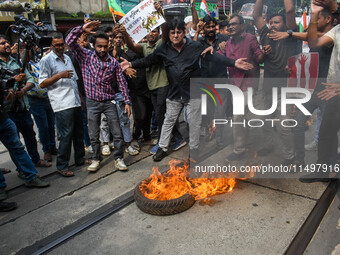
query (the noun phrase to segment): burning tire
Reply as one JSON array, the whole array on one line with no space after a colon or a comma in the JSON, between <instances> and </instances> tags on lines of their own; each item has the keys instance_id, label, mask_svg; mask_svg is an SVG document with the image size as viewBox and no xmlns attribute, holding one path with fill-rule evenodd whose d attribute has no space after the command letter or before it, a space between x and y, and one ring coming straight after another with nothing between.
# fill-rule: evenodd
<instances>
[{"instance_id":1,"label":"burning tire","mask_svg":"<svg viewBox=\"0 0 340 255\"><path fill-rule=\"evenodd\" d=\"M146 197L141 193L139 187L141 183L139 183L136 187L134 192L134 196L136 204L141 211L154 215L161 216L171 215L180 213L188 209L193 206L195 202L195 198L190 194L186 194L178 198L170 200L153 200Z\"/></svg>"}]
</instances>

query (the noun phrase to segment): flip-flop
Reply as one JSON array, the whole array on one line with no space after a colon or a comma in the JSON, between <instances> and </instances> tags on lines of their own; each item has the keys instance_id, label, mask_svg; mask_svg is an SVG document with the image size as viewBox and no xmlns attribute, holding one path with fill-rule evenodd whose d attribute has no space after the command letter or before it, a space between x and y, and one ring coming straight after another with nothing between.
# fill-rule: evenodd
<instances>
[{"instance_id":1,"label":"flip-flop","mask_svg":"<svg viewBox=\"0 0 340 255\"><path fill-rule=\"evenodd\" d=\"M58 170L58 173L61 175L65 177L70 177L74 176L74 173L68 169L63 169L65 170Z\"/></svg>"},{"instance_id":2,"label":"flip-flop","mask_svg":"<svg viewBox=\"0 0 340 255\"><path fill-rule=\"evenodd\" d=\"M6 168L0 168L0 172L3 174L7 174L11 172L11 170Z\"/></svg>"},{"instance_id":3,"label":"flip-flop","mask_svg":"<svg viewBox=\"0 0 340 255\"><path fill-rule=\"evenodd\" d=\"M34 163L35 167L40 167L44 168L51 167L52 165L52 163L50 162L46 162L43 160L38 161L40 162Z\"/></svg>"}]
</instances>

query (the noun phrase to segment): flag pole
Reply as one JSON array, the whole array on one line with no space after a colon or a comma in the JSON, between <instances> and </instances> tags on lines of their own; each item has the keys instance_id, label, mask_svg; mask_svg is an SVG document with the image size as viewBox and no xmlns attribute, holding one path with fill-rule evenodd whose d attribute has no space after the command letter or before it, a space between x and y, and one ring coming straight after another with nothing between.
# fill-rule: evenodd
<instances>
[{"instance_id":1,"label":"flag pole","mask_svg":"<svg viewBox=\"0 0 340 255\"><path fill-rule=\"evenodd\" d=\"M115 15L114 12L110 12L112 13L112 18L113 16L114 23L116 23Z\"/></svg>"}]
</instances>

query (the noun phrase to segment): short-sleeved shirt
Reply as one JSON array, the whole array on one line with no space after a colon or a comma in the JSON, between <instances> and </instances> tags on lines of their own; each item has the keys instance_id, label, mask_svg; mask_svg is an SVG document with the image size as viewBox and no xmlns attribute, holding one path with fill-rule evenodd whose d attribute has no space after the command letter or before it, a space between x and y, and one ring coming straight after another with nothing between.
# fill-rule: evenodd
<instances>
[{"instance_id":1,"label":"short-sleeved shirt","mask_svg":"<svg viewBox=\"0 0 340 255\"><path fill-rule=\"evenodd\" d=\"M68 56L64 54L64 58L65 62L61 59L52 51L40 60L39 85L46 79L52 77L60 72L67 70L73 70L73 78L64 78L60 79L55 83L47 87L48 95L53 111L57 112L65 110L76 107L80 107L81 103L78 90L77 81L78 78L74 68L71 60Z\"/></svg>"},{"instance_id":2,"label":"short-sleeved shirt","mask_svg":"<svg viewBox=\"0 0 340 255\"><path fill-rule=\"evenodd\" d=\"M330 61L328 74L327 78L327 82L332 83L340 83L340 24L339 24L324 35L329 37L333 40L334 44L333 50Z\"/></svg>"},{"instance_id":3,"label":"short-sleeved shirt","mask_svg":"<svg viewBox=\"0 0 340 255\"><path fill-rule=\"evenodd\" d=\"M159 64L148 67L146 67L146 78L148 85L149 90L153 90L159 88L164 87L169 85L169 83L165 69L163 65ZM156 49L162 45L162 39L159 39L156 43L155 45L151 46L147 43L141 43L141 44L143 51L143 56L145 57L153 53Z\"/></svg>"},{"instance_id":4,"label":"short-sleeved shirt","mask_svg":"<svg viewBox=\"0 0 340 255\"><path fill-rule=\"evenodd\" d=\"M43 89L39 88L39 62L37 63L32 62L34 61L29 61L28 70L32 76L33 77L35 86L30 90L27 93L28 96L32 98L48 99L48 95L47 90L46 88Z\"/></svg>"},{"instance_id":5,"label":"short-sleeved shirt","mask_svg":"<svg viewBox=\"0 0 340 255\"><path fill-rule=\"evenodd\" d=\"M4 107L5 111L13 111L15 107L15 111L23 111L28 110L30 109L28 99L26 94L23 94L25 95L21 98L17 100L13 100L9 102L7 101L4 102ZM1 65L13 71L14 71L21 68L14 58L10 57L10 59L8 63L7 63L0 58L0 65ZM27 70L28 69L25 69L26 79L26 83L34 83L34 79L33 78ZM15 82L14 89L15 91L18 87L18 83L16 82ZM19 105L14 105L14 103L16 103ZM8 78L10 77L6 77L4 78Z\"/></svg>"},{"instance_id":6,"label":"short-sleeved shirt","mask_svg":"<svg viewBox=\"0 0 340 255\"><path fill-rule=\"evenodd\" d=\"M288 63L288 58L295 55L299 53L298 50L297 39L291 37L286 39L275 41L269 38L268 35L270 32L269 27L265 26L259 30L260 42L262 46L269 45L272 47L271 53L265 57L264 62L264 79L265 77L264 86L264 90L271 90L272 86L279 87L286 86L287 82L288 74L285 69ZM272 78L274 78L277 80L273 82Z\"/></svg>"}]
</instances>

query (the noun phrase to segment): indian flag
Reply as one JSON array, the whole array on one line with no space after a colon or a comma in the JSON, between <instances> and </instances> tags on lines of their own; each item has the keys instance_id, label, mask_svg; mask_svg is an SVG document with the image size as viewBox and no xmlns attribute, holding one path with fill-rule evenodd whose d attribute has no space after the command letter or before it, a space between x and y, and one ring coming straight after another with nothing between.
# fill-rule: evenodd
<instances>
[{"instance_id":1,"label":"indian flag","mask_svg":"<svg viewBox=\"0 0 340 255\"><path fill-rule=\"evenodd\" d=\"M209 10L208 12L208 8L206 0L202 0L201 2L200 9L206 14L210 15Z\"/></svg>"},{"instance_id":2,"label":"indian flag","mask_svg":"<svg viewBox=\"0 0 340 255\"><path fill-rule=\"evenodd\" d=\"M116 2L115 0L108 0L108 3L110 11L113 15L118 15L116 16L124 17L125 15L125 14L121 8Z\"/></svg>"}]
</instances>

